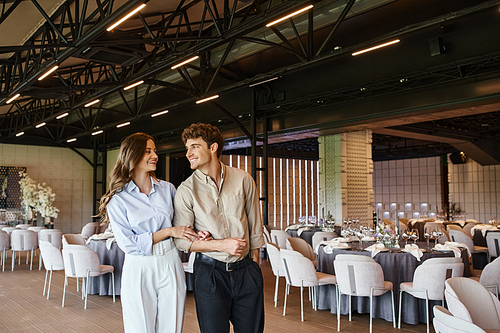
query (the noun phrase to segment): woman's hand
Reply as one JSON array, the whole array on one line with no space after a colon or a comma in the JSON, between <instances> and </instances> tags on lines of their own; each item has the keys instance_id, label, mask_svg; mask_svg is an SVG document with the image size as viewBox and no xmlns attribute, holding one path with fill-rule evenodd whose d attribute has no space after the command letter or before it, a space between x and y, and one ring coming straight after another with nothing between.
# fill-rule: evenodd
<instances>
[{"instance_id":1,"label":"woman's hand","mask_svg":"<svg viewBox=\"0 0 500 333\"><path fill-rule=\"evenodd\" d=\"M204 241L206 241L213 240L213 239L209 232L207 231L198 231L197 236L197 240Z\"/></svg>"},{"instance_id":2,"label":"woman's hand","mask_svg":"<svg viewBox=\"0 0 500 333\"><path fill-rule=\"evenodd\" d=\"M173 227L169 228L170 234L171 237L180 238L184 239L191 242L197 239L198 235L194 230L192 230L190 226L175 226L177 227Z\"/></svg>"}]
</instances>

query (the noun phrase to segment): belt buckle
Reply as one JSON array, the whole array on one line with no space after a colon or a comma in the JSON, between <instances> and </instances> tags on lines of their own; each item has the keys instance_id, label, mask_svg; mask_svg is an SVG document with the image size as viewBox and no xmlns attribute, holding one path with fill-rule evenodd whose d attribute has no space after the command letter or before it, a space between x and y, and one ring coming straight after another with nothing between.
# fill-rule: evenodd
<instances>
[{"instance_id":1,"label":"belt buckle","mask_svg":"<svg viewBox=\"0 0 500 333\"><path fill-rule=\"evenodd\" d=\"M231 269L229 269L229 264L231 264L226 262L226 271L229 272L234 271Z\"/></svg>"}]
</instances>

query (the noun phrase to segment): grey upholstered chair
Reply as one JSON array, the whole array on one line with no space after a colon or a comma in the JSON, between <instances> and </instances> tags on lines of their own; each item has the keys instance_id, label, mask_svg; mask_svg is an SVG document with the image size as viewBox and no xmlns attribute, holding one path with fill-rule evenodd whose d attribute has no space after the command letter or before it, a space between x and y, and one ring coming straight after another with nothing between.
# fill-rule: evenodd
<instances>
[{"instance_id":1,"label":"grey upholstered chair","mask_svg":"<svg viewBox=\"0 0 500 333\"><path fill-rule=\"evenodd\" d=\"M338 287L337 308L338 326L337 331L340 331L340 311L341 295L349 295L349 321L351 321L351 296L370 296L370 333L372 332L372 323L373 297L382 295L389 291L391 292L391 298L393 318L393 326L396 327L394 300L393 285L391 281L384 281L384 274L381 266L371 258L367 256L359 255L340 254L335 257L334 264Z\"/></svg>"},{"instance_id":2,"label":"grey upholstered chair","mask_svg":"<svg viewBox=\"0 0 500 333\"><path fill-rule=\"evenodd\" d=\"M337 281L334 275L318 272L316 270L312 262L301 254L295 251L280 249L280 253L284 268L286 273L285 277L287 282L287 290L288 292L289 286L300 287L301 291L301 321L304 321L303 304L303 291L304 287L313 287L312 292L313 309L317 309L316 291L314 287L321 285L327 285L329 284L336 285ZM286 315L287 293L285 291L284 310L283 315Z\"/></svg>"},{"instance_id":3,"label":"grey upholstered chair","mask_svg":"<svg viewBox=\"0 0 500 333\"><path fill-rule=\"evenodd\" d=\"M429 300L441 300L444 306L444 284L447 278L463 276L464 265L461 259L452 257L448 258L431 258L426 260L419 266L415 270L412 282L405 282L400 284L399 318L398 323L398 328L401 328L401 319L402 299L403 291L417 298L426 300L427 333L429 333L430 320L429 315Z\"/></svg>"},{"instance_id":4,"label":"grey upholstered chair","mask_svg":"<svg viewBox=\"0 0 500 333\"><path fill-rule=\"evenodd\" d=\"M434 306L433 310L434 314L433 324L434 326L435 332L444 333L486 333L486 332L478 326L472 323L462 319L453 316L453 314L445 308L441 306Z\"/></svg>"},{"instance_id":5,"label":"grey upholstered chair","mask_svg":"<svg viewBox=\"0 0 500 333\"><path fill-rule=\"evenodd\" d=\"M85 245L75 245L67 244L63 249L63 258L65 269L65 281L63 294L62 305L64 308L66 289L68 282L68 277L83 278L84 282L82 285L82 292L85 299L84 306L85 310L87 307L89 280L90 277L94 277L109 273L113 274L112 275L113 301L115 303L115 292L114 271L114 267L110 265L100 265L98 254Z\"/></svg>"},{"instance_id":6,"label":"grey upholstered chair","mask_svg":"<svg viewBox=\"0 0 500 333\"><path fill-rule=\"evenodd\" d=\"M47 300L50 296L50 291L52 275L53 271L58 270L64 270L64 265L62 256L61 251L57 248L51 243L47 241L39 241L39 245L41 256L43 259L44 266L46 270L45 280L44 284L43 295L45 295L46 289L47 291ZM47 279L50 270L50 275L49 279L48 290L47 289Z\"/></svg>"},{"instance_id":7,"label":"grey upholstered chair","mask_svg":"<svg viewBox=\"0 0 500 333\"><path fill-rule=\"evenodd\" d=\"M274 243L270 242L267 245L267 251L272 270L272 271L276 278L274 298L275 306L276 308L277 306L278 291L279 285L279 280L281 277L285 277L285 271L283 267L283 263L281 259L280 249ZM286 293L286 286L285 291Z\"/></svg>"},{"instance_id":8,"label":"grey upholstered chair","mask_svg":"<svg viewBox=\"0 0 500 333\"><path fill-rule=\"evenodd\" d=\"M445 295L449 311L456 317L475 324L484 330L500 330L500 303L498 299L483 286L479 283L471 279L465 278L453 278L447 280L445 284Z\"/></svg>"}]
</instances>

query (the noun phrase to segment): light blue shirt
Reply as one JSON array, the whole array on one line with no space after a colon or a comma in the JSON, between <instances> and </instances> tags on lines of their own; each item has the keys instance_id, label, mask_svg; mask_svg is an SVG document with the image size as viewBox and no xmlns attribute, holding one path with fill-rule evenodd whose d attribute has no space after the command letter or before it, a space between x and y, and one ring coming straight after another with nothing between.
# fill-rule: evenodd
<instances>
[{"instance_id":1,"label":"light blue shirt","mask_svg":"<svg viewBox=\"0 0 500 333\"><path fill-rule=\"evenodd\" d=\"M113 196L107 206L107 211L115 237L119 247L127 254L140 255L151 255L153 243L152 234L155 232L168 227L172 227L172 220L174 215L173 202L176 190L172 184L164 181L159 181L151 177L152 189L148 196L140 191L138 187L132 180L124 186L122 190Z\"/></svg>"}]
</instances>

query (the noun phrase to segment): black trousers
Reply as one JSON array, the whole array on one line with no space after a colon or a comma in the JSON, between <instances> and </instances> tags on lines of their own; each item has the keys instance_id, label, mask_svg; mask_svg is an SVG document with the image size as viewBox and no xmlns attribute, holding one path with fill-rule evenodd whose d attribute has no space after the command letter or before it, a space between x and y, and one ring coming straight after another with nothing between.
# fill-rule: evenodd
<instances>
[{"instance_id":1,"label":"black trousers","mask_svg":"<svg viewBox=\"0 0 500 333\"><path fill-rule=\"evenodd\" d=\"M201 333L223 333L231 331L229 322L233 323L234 333L258 333L263 332L264 328L263 283L262 273L259 265L255 261L245 267L230 272L202 262L197 259L194 264L194 294L199 325Z\"/></svg>"}]
</instances>

